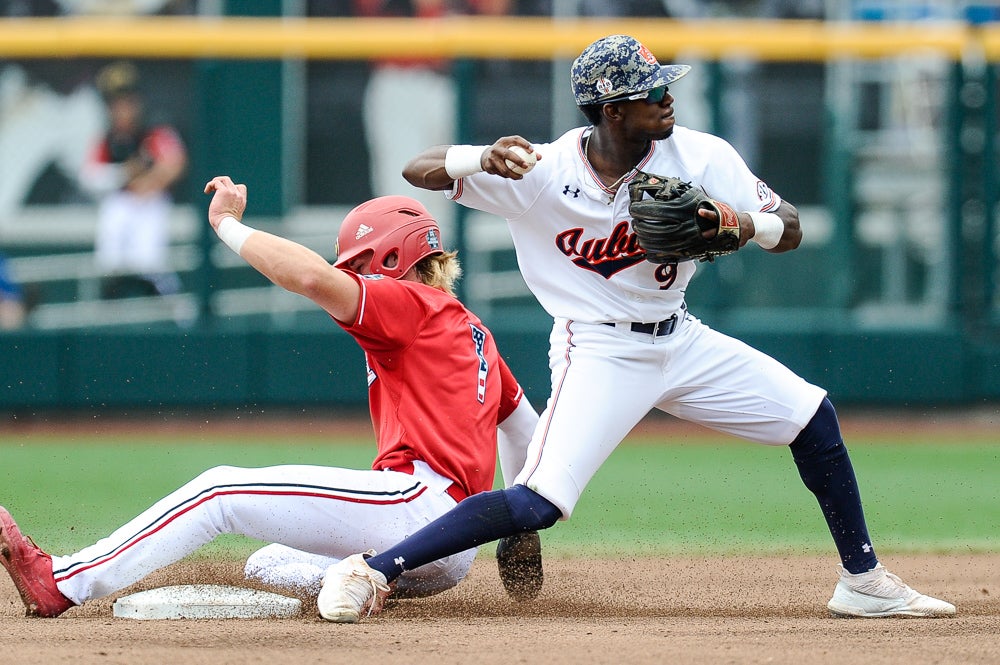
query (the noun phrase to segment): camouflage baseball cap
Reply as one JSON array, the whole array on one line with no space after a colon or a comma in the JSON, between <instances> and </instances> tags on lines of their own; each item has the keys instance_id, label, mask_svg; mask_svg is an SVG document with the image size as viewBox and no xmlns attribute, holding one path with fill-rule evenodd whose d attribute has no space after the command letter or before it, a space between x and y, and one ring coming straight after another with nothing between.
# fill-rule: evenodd
<instances>
[{"instance_id":1,"label":"camouflage baseball cap","mask_svg":"<svg viewBox=\"0 0 1000 665\"><path fill-rule=\"evenodd\" d=\"M625 35L613 35L599 39L588 46L573 62L571 73L572 88L578 107L645 91L661 86L670 84L685 75L692 68L688 65L676 64L661 66L652 53L635 38Z\"/></svg>"}]
</instances>

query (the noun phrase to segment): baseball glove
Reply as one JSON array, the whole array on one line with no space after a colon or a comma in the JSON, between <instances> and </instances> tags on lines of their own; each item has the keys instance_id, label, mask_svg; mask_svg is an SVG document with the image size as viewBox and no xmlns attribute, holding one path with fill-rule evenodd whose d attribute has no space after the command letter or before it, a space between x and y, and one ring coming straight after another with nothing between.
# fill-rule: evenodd
<instances>
[{"instance_id":1,"label":"baseball glove","mask_svg":"<svg viewBox=\"0 0 1000 665\"><path fill-rule=\"evenodd\" d=\"M702 189L675 177L667 177L640 172L629 186L630 201L629 210L638 244L646 253L646 260L657 264L674 263L692 260L713 261L715 257L735 252L739 249L740 229L737 213L729 206L708 197ZM699 209L710 209L718 215L714 223L698 214ZM703 233L715 230L708 239Z\"/></svg>"}]
</instances>

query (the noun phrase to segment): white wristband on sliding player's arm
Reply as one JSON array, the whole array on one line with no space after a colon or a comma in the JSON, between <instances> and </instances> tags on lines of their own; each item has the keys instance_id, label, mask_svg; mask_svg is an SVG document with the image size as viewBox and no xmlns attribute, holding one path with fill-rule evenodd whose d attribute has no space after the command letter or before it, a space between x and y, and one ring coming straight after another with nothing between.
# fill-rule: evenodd
<instances>
[{"instance_id":1,"label":"white wristband on sliding player's arm","mask_svg":"<svg viewBox=\"0 0 1000 665\"><path fill-rule=\"evenodd\" d=\"M751 239L764 249L773 249L778 245L784 232L784 223L779 216L773 213L757 212L748 212L754 223L755 229L755 235Z\"/></svg>"},{"instance_id":2,"label":"white wristband on sliding player's arm","mask_svg":"<svg viewBox=\"0 0 1000 665\"><path fill-rule=\"evenodd\" d=\"M238 254L246 240L255 230L252 228L243 224L238 220L231 216L227 216L222 219L217 229L217 234L224 244Z\"/></svg>"},{"instance_id":3,"label":"white wristband on sliding player's arm","mask_svg":"<svg viewBox=\"0 0 1000 665\"><path fill-rule=\"evenodd\" d=\"M457 145L453 145L448 148L445 158L445 170L449 177L455 180L483 171L482 162L482 155L489 146Z\"/></svg>"}]
</instances>

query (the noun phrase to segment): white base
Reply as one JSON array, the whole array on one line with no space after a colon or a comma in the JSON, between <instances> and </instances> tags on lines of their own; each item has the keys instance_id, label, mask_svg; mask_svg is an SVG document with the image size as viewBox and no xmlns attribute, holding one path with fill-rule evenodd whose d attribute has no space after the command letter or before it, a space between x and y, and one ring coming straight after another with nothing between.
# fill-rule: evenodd
<instances>
[{"instance_id":1,"label":"white base","mask_svg":"<svg viewBox=\"0 0 1000 665\"><path fill-rule=\"evenodd\" d=\"M115 617L141 620L166 619L293 618L301 613L302 604L300 600L273 593L231 586L200 584L162 587L122 597L115 601L112 612Z\"/></svg>"}]
</instances>

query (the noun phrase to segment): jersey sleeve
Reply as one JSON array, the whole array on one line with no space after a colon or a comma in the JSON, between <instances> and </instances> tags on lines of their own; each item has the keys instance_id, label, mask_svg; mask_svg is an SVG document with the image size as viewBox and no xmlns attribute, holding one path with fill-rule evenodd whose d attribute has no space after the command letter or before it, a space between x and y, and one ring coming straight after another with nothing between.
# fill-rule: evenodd
<instances>
[{"instance_id":1,"label":"jersey sleeve","mask_svg":"<svg viewBox=\"0 0 1000 665\"><path fill-rule=\"evenodd\" d=\"M176 130L168 126L157 126L151 130L144 141L144 146L152 158L156 160L184 157L187 153L184 144Z\"/></svg>"},{"instance_id":2,"label":"jersey sleeve","mask_svg":"<svg viewBox=\"0 0 1000 665\"><path fill-rule=\"evenodd\" d=\"M468 207L499 216L505 219L516 219L529 209L539 196L551 175L550 165L552 160L543 159L519 181L483 172L461 178L453 183L453 188L445 194L451 199ZM546 155L549 151L546 145L532 144L539 154Z\"/></svg>"},{"instance_id":3,"label":"jersey sleeve","mask_svg":"<svg viewBox=\"0 0 1000 665\"><path fill-rule=\"evenodd\" d=\"M498 367L501 379L501 398L498 413L497 422L500 423L507 419L516 408L520 402L523 396L523 391L511 371L502 357L498 356Z\"/></svg>"},{"instance_id":4,"label":"jersey sleeve","mask_svg":"<svg viewBox=\"0 0 1000 665\"><path fill-rule=\"evenodd\" d=\"M362 276L346 272L360 284L361 290L358 312L354 321L349 324L341 323L345 330L352 334L365 349L376 352L393 350L409 345L421 328L421 324L428 314L426 302L404 283L377 275Z\"/></svg>"},{"instance_id":5,"label":"jersey sleeve","mask_svg":"<svg viewBox=\"0 0 1000 665\"><path fill-rule=\"evenodd\" d=\"M741 211L768 212L778 209L782 199L762 180L753 173L739 154L727 141L717 137L711 137L711 154L701 183L704 190L709 196L720 200Z\"/></svg>"}]
</instances>

